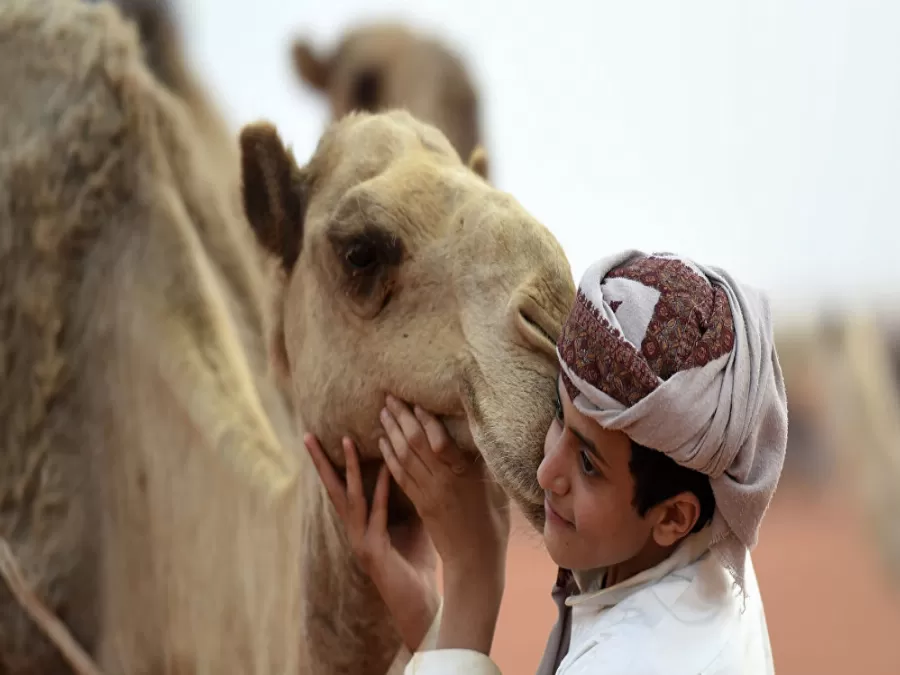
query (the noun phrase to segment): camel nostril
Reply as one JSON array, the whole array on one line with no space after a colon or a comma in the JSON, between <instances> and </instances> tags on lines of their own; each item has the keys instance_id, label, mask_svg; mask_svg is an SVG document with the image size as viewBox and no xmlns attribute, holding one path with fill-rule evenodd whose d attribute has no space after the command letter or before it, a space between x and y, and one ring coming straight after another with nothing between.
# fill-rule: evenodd
<instances>
[{"instance_id":1,"label":"camel nostril","mask_svg":"<svg viewBox=\"0 0 900 675\"><path fill-rule=\"evenodd\" d=\"M534 283L530 283L514 291L507 308L509 320L514 325L514 329L524 340L528 347L547 357L556 365L556 342L563 325L551 308L546 306L535 297Z\"/></svg>"},{"instance_id":2,"label":"camel nostril","mask_svg":"<svg viewBox=\"0 0 900 675\"><path fill-rule=\"evenodd\" d=\"M517 314L517 322L519 330L524 336L528 343L540 350L555 355L556 340L546 328L536 319L534 315L524 309L520 309Z\"/></svg>"},{"instance_id":3,"label":"camel nostril","mask_svg":"<svg viewBox=\"0 0 900 675\"><path fill-rule=\"evenodd\" d=\"M545 330L537 321L532 318L525 312L520 313L525 322L532 328L538 332L550 342L555 344L555 341L548 331Z\"/></svg>"}]
</instances>

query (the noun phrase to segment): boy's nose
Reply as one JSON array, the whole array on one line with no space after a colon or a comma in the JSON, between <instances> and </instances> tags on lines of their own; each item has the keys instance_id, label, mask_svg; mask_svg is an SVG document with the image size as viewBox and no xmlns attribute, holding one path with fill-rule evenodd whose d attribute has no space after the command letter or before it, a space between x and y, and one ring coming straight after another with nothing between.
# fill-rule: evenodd
<instances>
[{"instance_id":1,"label":"boy's nose","mask_svg":"<svg viewBox=\"0 0 900 675\"><path fill-rule=\"evenodd\" d=\"M558 495L564 495L568 490L568 480L565 470L565 464L560 447L562 440L561 438L546 454L537 472L538 482L543 489Z\"/></svg>"}]
</instances>

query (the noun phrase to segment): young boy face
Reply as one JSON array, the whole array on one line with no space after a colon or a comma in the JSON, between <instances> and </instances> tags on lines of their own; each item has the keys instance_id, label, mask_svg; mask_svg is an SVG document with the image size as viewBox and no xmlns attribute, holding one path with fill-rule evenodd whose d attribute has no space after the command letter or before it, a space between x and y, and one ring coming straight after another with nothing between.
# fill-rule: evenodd
<instances>
[{"instance_id":1,"label":"young boy face","mask_svg":"<svg viewBox=\"0 0 900 675\"><path fill-rule=\"evenodd\" d=\"M626 574L634 574L655 564L667 554L667 550L689 533L699 514L699 502L693 494L682 493L653 506L641 517L634 504L635 482L630 466L632 452L630 439L623 432L606 430L577 410L564 387L558 386L559 405L556 418L547 432L544 449L544 458L538 470L538 480L545 493L545 512L544 541L550 555L559 566L569 569L582 570L619 565Z\"/></svg>"},{"instance_id":2,"label":"young boy face","mask_svg":"<svg viewBox=\"0 0 900 675\"><path fill-rule=\"evenodd\" d=\"M544 447L544 458L538 470L538 480L545 493L545 512L544 541L550 555L559 566L570 569L589 569L617 564L635 558L651 541L651 524L639 516L633 505L634 481L629 466L631 447L629 438L622 432L605 430L575 409L565 387L559 386L557 416L548 430Z\"/></svg>"}]
</instances>

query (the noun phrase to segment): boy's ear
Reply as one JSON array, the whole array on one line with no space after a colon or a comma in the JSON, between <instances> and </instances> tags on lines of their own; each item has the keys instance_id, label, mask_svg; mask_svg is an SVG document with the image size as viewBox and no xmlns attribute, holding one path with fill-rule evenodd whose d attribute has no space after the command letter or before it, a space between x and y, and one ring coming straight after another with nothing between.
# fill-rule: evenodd
<instances>
[{"instance_id":1,"label":"boy's ear","mask_svg":"<svg viewBox=\"0 0 900 675\"><path fill-rule=\"evenodd\" d=\"M488 159L486 151L482 145L478 144L472 151L468 160L468 167L474 172L488 182Z\"/></svg>"},{"instance_id":2,"label":"boy's ear","mask_svg":"<svg viewBox=\"0 0 900 675\"><path fill-rule=\"evenodd\" d=\"M246 125L240 132L242 179L242 194L245 213L259 243L269 252L278 257L285 272L289 272L299 256L302 247L303 229L308 197L308 180L306 172L298 167L290 151L285 148L274 126L266 121Z\"/></svg>"},{"instance_id":3,"label":"boy's ear","mask_svg":"<svg viewBox=\"0 0 900 675\"><path fill-rule=\"evenodd\" d=\"M699 519L700 513L700 501L692 492L686 491L667 499L653 507L650 514L654 523L652 532L655 542L662 547L670 547L689 535Z\"/></svg>"},{"instance_id":4,"label":"boy's ear","mask_svg":"<svg viewBox=\"0 0 900 675\"><path fill-rule=\"evenodd\" d=\"M292 45L292 55L295 72L299 75L300 79L317 91L324 92L327 88L329 83L331 67L330 60L319 58L307 40L297 38Z\"/></svg>"}]
</instances>

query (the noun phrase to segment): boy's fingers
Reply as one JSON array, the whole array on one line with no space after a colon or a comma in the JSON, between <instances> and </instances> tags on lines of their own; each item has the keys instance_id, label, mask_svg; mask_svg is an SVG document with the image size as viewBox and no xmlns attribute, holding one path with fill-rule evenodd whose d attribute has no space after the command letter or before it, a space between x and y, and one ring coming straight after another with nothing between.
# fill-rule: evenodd
<instances>
[{"instance_id":1,"label":"boy's fingers","mask_svg":"<svg viewBox=\"0 0 900 675\"><path fill-rule=\"evenodd\" d=\"M443 464L450 467L458 474L464 472L472 463L472 459L466 456L451 439L443 423L433 415L416 405L413 410L414 414L421 424L426 434L434 456Z\"/></svg>"},{"instance_id":2,"label":"boy's fingers","mask_svg":"<svg viewBox=\"0 0 900 675\"><path fill-rule=\"evenodd\" d=\"M431 451L418 451L410 446L405 435L394 417L387 408L382 410L381 419L382 425L386 433L396 460L403 468L405 473L417 482L422 483L430 477L430 471L419 456L419 452L424 455Z\"/></svg>"},{"instance_id":3,"label":"boy's fingers","mask_svg":"<svg viewBox=\"0 0 900 675\"><path fill-rule=\"evenodd\" d=\"M346 437L342 440L346 461L347 491L348 514L355 528L364 531L366 524L366 503L363 489L358 457L355 446L352 440Z\"/></svg>"},{"instance_id":4,"label":"boy's fingers","mask_svg":"<svg viewBox=\"0 0 900 675\"><path fill-rule=\"evenodd\" d=\"M421 455L430 455L431 448L425 431L417 418L406 404L392 396L388 395L386 399L387 406L398 424L409 445ZM430 461L431 457L422 456L423 460Z\"/></svg>"},{"instance_id":5,"label":"boy's fingers","mask_svg":"<svg viewBox=\"0 0 900 675\"><path fill-rule=\"evenodd\" d=\"M419 495L416 483L409 475L402 464L398 460L394 449L388 439L382 438L379 441L379 446L386 465L390 473L401 489L415 503Z\"/></svg>"},{"instance_id":6,"label":"boy's fingers","mask_svg":"<svg viewBox=\"0 0 900 675\"><path fill-rule=\"evenodd\" d=\"M305 434L304 442L329 496L339 516L343 521L346 517L347 507L347 497L345 489L321 447L316 437L311 434Z\"/></svg>"},{"instance_id":7,"label":"boy's fingers","mask_svg":"<svg viewBox=\"0 0 900 675\"><path fill-rule=\"evenodd\" d=\"M387 530L390 471L386 463L381 468L378 475L374 496L372 509L369 526L375 534L385 533Z\"/></svg>"},{"instance_id":8,"label":"boy's fingers","mask_svg":"<svg viewBox=\"0 0 900 675\"><path fill-rule=\"evenodd\" d=\"M429 443L435 452L441 451L443 446L450 440L444 426L436 417L418 405L413 406L413 413L421 425L424 430Z\"/></svg>"}]
</instances>

